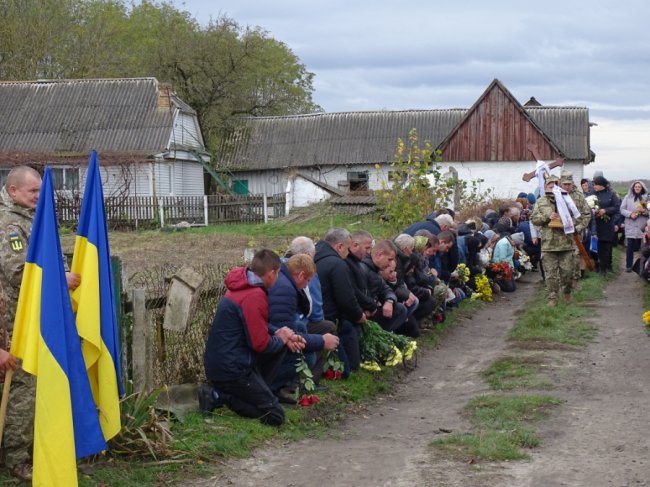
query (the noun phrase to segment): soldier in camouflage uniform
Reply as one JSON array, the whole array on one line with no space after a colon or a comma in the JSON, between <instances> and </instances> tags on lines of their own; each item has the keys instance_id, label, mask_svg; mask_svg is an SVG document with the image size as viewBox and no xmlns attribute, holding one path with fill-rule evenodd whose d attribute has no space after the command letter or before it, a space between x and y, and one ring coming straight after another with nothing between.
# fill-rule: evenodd
<instances>
[{"instance_id":1,"label":"soldier in camouflage uniform","mask_svg":"<svg viewBox=\"0 0 650 487\"><path fill-rule=\"evenodd\" d=\"M34 170L24 165L12 170L7 178L7 182L0 192L0 283L5 301L2 312L3 343L9 348L13 327L32 223L41 185L41 176ZM31 476L31 454L33 442L33 429L35 390L35 379L32 375L25 373L19 365L12 380L4 433L5 464L15 476L28 481Z\"/></svg>"},{"instance_id":2,"label":"soldier in camouflage uniform","mask_svg":"<svg viewBox=\"0 0 650 487\"><path fill-rule=\"evenodd\" d=\"M9 173L5 185L0 192L0 288L4 299L0 310L2 322L2 341L3 347L9 350L29 239L34 215L40 192L41 178L38 172L28 166L18 166ZM34 376L23 371L19 364L12 380L4 431L4 460L13 475L24 480L30 480L32 472L31 455L33 447L33 433L35 388L36 382ZM78 274L65 273L69 289L75 289L81 280Z\"/></svg>"},{"instance_id":3,"label":"soldier in camouflage uniform","mask_svg":"<svg viewBox=\"0 0 650 487\"><path fill-rule=\"evenodd\" d=\"M559 219L554 196L552 192L553 188L560 180L556 176L549 176L545 182L545 194L537 200L531 218L532 223L541 229L541 240L542 258L546 276L545 280L548 298L548 306L557 307L560 291L562 291L566 301L570 301L572 288L575 262L575 245L573 234L565 234L564 228L552 228L549 224L552 219ZM574 218L574 226L578 220Z\"/></svg>"},{"instance_id":4,"label":"soldier in camouflage uniform","mask_svg":"<svg viewBox=\"0 0 650 487\"><path fill-rule=\"evenodd\" d=\"M574 183L573 176L571 172L563 170L560 177L560 184L563 190L567 192L580 212L581 216L576 222L575 227L575 233L582 242L582 234L589 224L591 217L591 210L581 189L579 190ZM575 263L573 279L573 289L578 291L584 265L582 256L576 244L575 253Z\"/></svg>"}]
</instances>

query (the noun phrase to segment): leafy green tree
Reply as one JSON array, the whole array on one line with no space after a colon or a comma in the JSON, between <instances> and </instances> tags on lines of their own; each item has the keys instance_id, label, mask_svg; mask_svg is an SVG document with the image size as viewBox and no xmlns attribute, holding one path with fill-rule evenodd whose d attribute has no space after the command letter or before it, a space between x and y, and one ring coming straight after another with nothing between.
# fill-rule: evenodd
<instances>
[{"instance_id":1,"label":"leafy green tree","mask_svg":"<svg viewBox=\"0 0 650 487\"><path fill-rule=\"evenodd\" d=\"M152 76L169 83L179 96L197 111L206 143L215 153L222 139L238 125L242 115L258 116L296 114L322 110L312 102L313 76L285 44L272 38L261 28L242 28L232 19L221 17L202 28L186 11L177 10L171 3L142 0L138 4L117 0L0 0L0 79L7 80L137 77Z\"/></svg>"}]
</instances>

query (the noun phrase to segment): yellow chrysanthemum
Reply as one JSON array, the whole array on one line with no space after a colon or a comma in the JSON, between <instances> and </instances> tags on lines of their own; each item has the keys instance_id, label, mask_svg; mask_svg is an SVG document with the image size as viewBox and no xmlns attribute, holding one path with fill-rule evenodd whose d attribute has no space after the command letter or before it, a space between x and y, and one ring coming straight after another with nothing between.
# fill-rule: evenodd
<instances>
[{"instance_id":1,"label":"yellow chrysanthemum","mask_svg":"<svg viewBox=\"0 0 650 487\"><path fill-rule=\"evenodd\" d=\"M365 361L360 364L360 367L365 370L367 370L373 372L377 371L381 371L381 367L376 362L372 361Z\"/></svg>"},{"instance_id":2,"label":"yellow chrysanthemum","mask_svg":"<svg viewBox=\"0 0 650 487\"><path fill-rule=\"evenodd\" d=\"M650 310L648 311L646 311L643 315L643 323L646 325L650 325Z\"/></svg>"},{"instance_id":3,"label":"yellow chrysanthemum","mask_svg":"<svg viewBox=\"0 0 650 487\"><path fill-rule=\"evenodd\" d=\"M396 366L402 363L403 359L403 356L401 352L397 347L393 346L392 350L392 354L386 362L387 367L388 366Z\"/></svg>"},{"instance_id":4,"label":"yellow chrysanthemum","mask_svg":"<svg viewBox=\"0 0 650 487\"><path fill-rule=\"evenodd\" d=\"M413 356L413 355L417 348L417 344L416 341L410 341L404 353L404 359L407 360L411 360Z\"/></svg>"}]
</instances>

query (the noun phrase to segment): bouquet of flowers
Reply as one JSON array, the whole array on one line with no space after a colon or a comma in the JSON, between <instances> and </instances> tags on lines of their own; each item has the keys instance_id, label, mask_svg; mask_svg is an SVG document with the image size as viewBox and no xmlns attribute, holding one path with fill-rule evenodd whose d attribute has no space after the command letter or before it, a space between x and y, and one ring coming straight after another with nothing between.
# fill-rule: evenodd
<instances>
[{"instance_id":1,"label":"bouquet of flowers","mask_svg":"<svg viewBox=\"0 0 650 487\"><path fill-rule=\"evenodd\" d=\"M596 195L590 195L585 198L585 199L588 205L592 210L596 211L600 208L599 207L598 199Z\"/></svg>"},{"instance_id":2,"label":"bouquet of flowers","mask_svg":"<svg viewBox=\"0 0 650 487\"><path fill-rule=\"evenodd\" d=\"M531 271L532 269L532 264L528 255L524 253L521 253L519 257L519 262L523 268L527 271Z\"/></svg>"},{"instance_id":3,"label":"bouquet of flowers","mask_svg":"<svg viewBox=\"0 0 650 487\"><path fill-rule=\"evenodd\" d=\"M362 362L361 367L365 369L374 371L381 370L381 365L394 366L412 358L417 346L415 341L401 335L386 331L374 321L367 321L362 328L362 335L360 343L361 356Z\"/></svg>"},{"instance_id":4,"label":"bouquet of flowers","mask_svg":"<svg viewBox=\"0 0 650 487\"><path fill-rule=\"evenodd\" d=\"M310 406L318 402L319 402L319 397L313 393L315 389L315 384L313 379L313 375L308 365L305 360L304 356L301 352L296 368L296 370L299 380L298 396L302 391L302 396L298 402L300 406Z\"/></svg>"},{"instance_id":5,"label":"bouquet of flowers","mask_svg":"<svg viewBox=\"0 0 650 487\"><path fill-rule=\"evenodd\" d=\"M457 265L456 269L456 273L458 274L460 282L462 283L466 283L469 281L470 277L470 273L469 269L466 265L462 263Z\"/></svg>"},{"instance_id":6,"label":"bouquet of flowers","mask_svg":"<svg viewBox=\"0 0 650 487\"><path fill-rule=\"evenodd\" d=\"M589 207L592 209L596 217L599 218L603 219L604 221L608 221L610 217L606 214L604 214L600 216L599 217L598 212L600 209L597 195L590 195L585 198Z\"/></svg>"},{"instance_id":7,"label":"bouquet of flowers","mask_svg":"<svg viewBox=\"0 0 650 487\"><path fill-rule=\"evenodd\" d=\"M328 351L326 360L323 368L324 376L323 374L324 379L329 380L341 380L344 368L343 362L339 359L335 352L331 351Z\"/></svg>"},{"instance_id":8,"label":"bouquet of flowers","mask_svg":"<svg viewBox=\"0 0 650 487\"><path fill-rule=\"evenodd\" d=\"M481 275L476 275L474 279L475 283L476 292L471 295L472 300L480 299L484 301L491 302L492 300L492 289L490 285L488 277L483 274L479 274Z\"/></svg>"},{"instance_id":9,"label":"bouquet of flowers","mask_svg":"<svg viewBox=\"0 0 650 487\"><path fill-rule=\"evenodd\" d=\"M504 261L505 262L491 263L489 267L489 271L497 278L501 278L505 280L510 280L512 277L512 270L508 263Z\"/></svg>"}]
</instances>

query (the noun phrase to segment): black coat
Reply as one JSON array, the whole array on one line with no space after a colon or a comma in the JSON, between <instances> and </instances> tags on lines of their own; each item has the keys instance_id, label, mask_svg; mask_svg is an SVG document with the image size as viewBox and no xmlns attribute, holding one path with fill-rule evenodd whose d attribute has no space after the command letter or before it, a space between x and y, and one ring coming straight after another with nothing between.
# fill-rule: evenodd
<instances>
[{"instance_id":1,"label":"black coat","mask_svg":"<svg viewBox=\"0 0 650 487\"><path fill-rule=\"evenodd\" d=\"M373 259L369 256L362 260L361 267L365 272L367 280L369 295L380 305L384 305L382 304L391 299L394 303L398 301L394 292L388 284L384 280L379 273L379 270L372 260Z\"/></svg>"},{"instance_id":2,"label":"black coat","mask_svg":"<svg viewBox=\"0 0 650 487\"><path fill-rule=\"evenodd\" d=\"M352 283L355 288L355 295L358 303L363 310L376 311L376 301L371 296L368 289L367 277L365 271L361 267L361 261L354 255L350 253L345 260L351 273Z\"/></svg>"},{"instance_id":3,"label":"black coat","mask_svg":"<svg viewBox=\"0 0 650 487\"><path fill-rule=\"evenodd\" d=\"M325 319L332 321L344 319L354 323L361 319L363 311L356 298L348 265L332 247L326 241L319 241L316 245L316 253L314 259L321 286L323 301L323 310Z\"/></svg>"},{"instance_id":4,"label":"black coat","mask_svg":"<svg viewBox=\"0 0 650 487\"><path fill-rule=\"evenodd\" d=\"M605 218L595 218L596 224L596 234L599 240L607 242L613 242L617 239L614 230L616 216L620 210L621 201L617 194L610 189L606 188L605 190L594 192L598 199L598 203L599 209L605 209L607 217Z\"/></svg>"}]
</instances>

